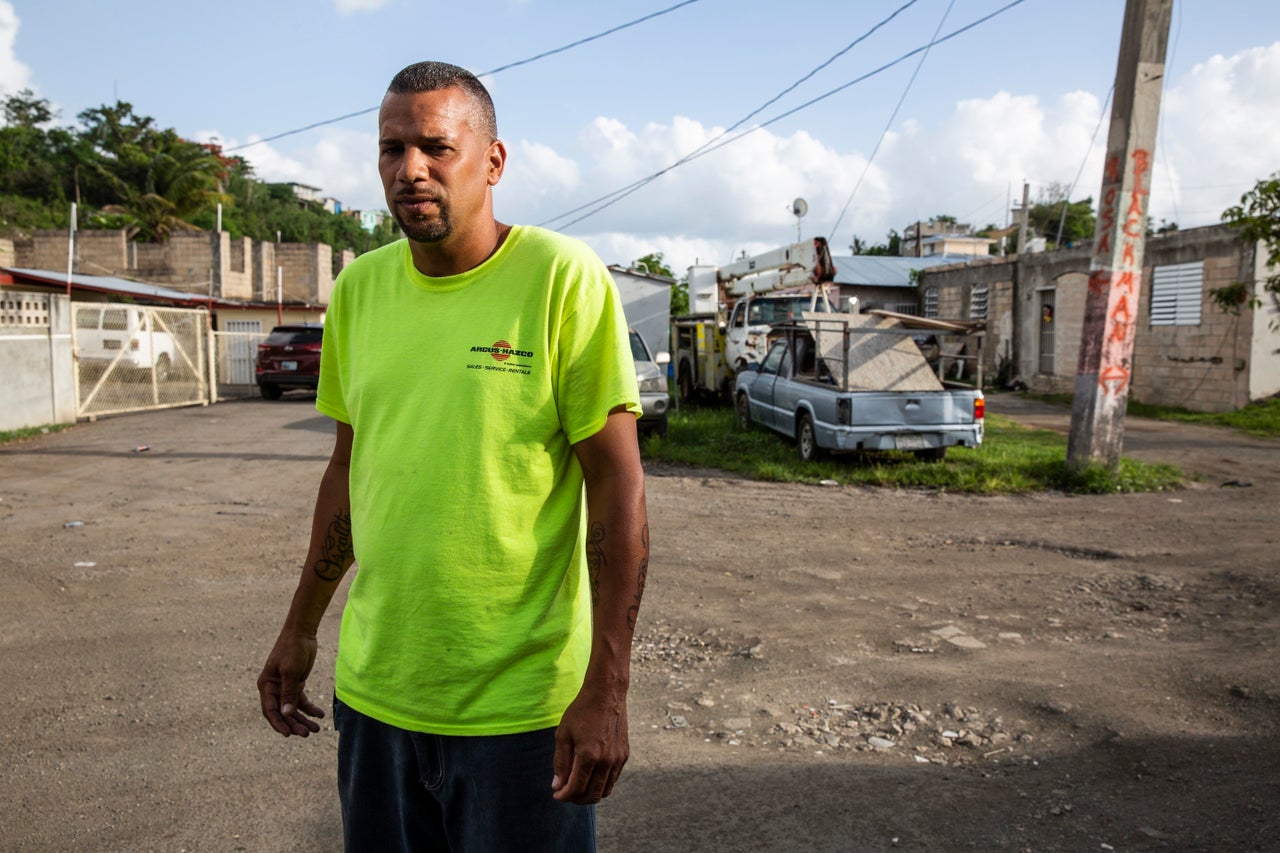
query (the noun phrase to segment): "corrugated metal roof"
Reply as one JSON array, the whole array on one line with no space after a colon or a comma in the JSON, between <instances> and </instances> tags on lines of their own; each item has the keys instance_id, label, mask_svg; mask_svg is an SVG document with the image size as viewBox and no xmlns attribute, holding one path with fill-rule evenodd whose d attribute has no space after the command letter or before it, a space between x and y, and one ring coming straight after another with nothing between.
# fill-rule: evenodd
<instances>
[{"instance_id":1,"label":"corrugated metal roof","mask_svg":"<svg viewBox=\"0 0 1280 853\"><path fill-rule=\"evenodd\" d=\"M910 257L860 255L856 256L833 256L832 260L836 267L835 284L878 287L914 287L910 271L972 259L958 256Z\"/></svg>"},{"instance_id":2,"label":"corrugated metal roof","mask_svg":"<svg viewBox=\"0 0 1280 853\"><path fill-rule=\"evenodd\" d=\"M168 301L193 302L206 302L208 297L193 293L180 291L155 285L113 277L73 274L71 278L73 289L77 287L85 289L124 294L139 297ZM14 275L37 280L41 283L66 286L67 274L44 270L11 267L1 269ZM218 299L214 301L222 302L226 300Z\"/></svg>"}]
</instances>

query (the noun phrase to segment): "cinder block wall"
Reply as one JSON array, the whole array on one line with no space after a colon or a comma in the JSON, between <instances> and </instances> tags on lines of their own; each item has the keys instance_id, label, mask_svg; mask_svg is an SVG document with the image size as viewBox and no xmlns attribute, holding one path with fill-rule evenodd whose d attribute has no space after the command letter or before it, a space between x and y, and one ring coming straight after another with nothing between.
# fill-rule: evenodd
<instances>
[{"instance_id":1,"label":"cinder block wall","mask_svg":"<svg viewBox=\"0 0 1280 853\"><path fill-rule=\"evenodd\" d=\"M275 246L276 264L283 268L283 297L285 301L297 301L327 304L333 283L332 264L332 249L326 244L304 244L282 243ZM274 299L274 277L271 290Z\"/></svg>"},{"instance_id":2,"label":"cinder block wall","mask_svg":"<svg viewBox=\"0 0 1280 853\"><path fill-rule=\"evenodd\" d=\"M997 375L1001 358L1012 357L1017 350L1014 317L1014 264L1010 258L983 258L968 262L928 268L921 271L918 285L921 298L927 288L936 287L938 291L937 316L942 319L971 320L972 295L973 287L980 285L987 285L987 329L982 352L984 378L992 382Z\"/></svg>"},{"instance_id":3,"label":"cinder block wall","mask_svg":"<svg viewBox=\"0 0 1280 853\"><path fill-rule=\"evenodd\" d=\"M1131 398L1144 403L1173 406L1208 412L1230 411L1249 403L1248 372L1251 320L1246 310L1238 316L1225 313L1208 298L1209 290L1252 277L1247 249L1227 228L1219 227L1184 231L1148 241L1144 259L1141 320L1135 345ZM1150 322L1152 271L1155 266L1190 262L1204 260L1200 324L1196 325L1152 326Z\"/></svg>"},{"instance_id":4,"label":"cinder block wall","mask_svg":"<svg viewBox=\"0 0 1280 853\"><path fill-rule=\"evenodd\" d=\"M222 297L232 299L249 300L253 299L254 290L252 256L253 252L253 241L247 237L234 240L224 231L220 236L220 252L221 256L219 290Z\"/></svg>"},{"instance_id":5,"label":"cinder block wall","mask_svg":"<svg viewBox=\"0 0 1280 853\"><path fill-rule=\"evenodd\" d=\"M117 276L125 266L128 242L124 230L84 230L76 233L74 272L92 275ZM37 230L28 239L15 241L15 267L55 271L66 271L68 262L68 233L64 230Z\"/></svg>"}]
</instances>

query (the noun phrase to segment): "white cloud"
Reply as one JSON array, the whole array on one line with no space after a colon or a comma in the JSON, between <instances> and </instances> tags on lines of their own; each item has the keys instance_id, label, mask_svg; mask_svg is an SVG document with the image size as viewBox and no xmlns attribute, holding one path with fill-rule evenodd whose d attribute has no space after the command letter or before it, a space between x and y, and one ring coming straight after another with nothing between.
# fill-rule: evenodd
<instances>
[{"instance_id":1,"label":"white cloud","mask_svg":"<svg viewBox=\"0 0 1280 853\"><path fill-rule=\"evenodd\" d=\"M1068 184L1081 174L1072 198L1098 195L1107 130L1099 94L1072 91L1050 100L1015 92L995 92L988 97L963 99L944 118L907 119L884 139L875 163L866 170L866 152L850 151L801 131L782 136L766 128L665 174L637 192L576 225L566 226L570 216L552 223L588 241L608 263L626 263L649 252L660 251L677 274L693 263L722 263L744 251L751 255L796 240L796 223L789 206L797 196L807 199L810 211L801 224L803 237L829 234L865 168L867 173L831 241L836 254L845 253L853 233L872 243L918 219L947 212L980 226L1005 223L1008 200L1020 201L1022 180L1029 181L1033 200L1050 183ZM1183 227L1210 224L1255 181L1280 167L1280 43L1202 62L1171 81L1164 100L1151 197L1151 216L1179 221ZM508 140L508 167L494 198L502 221L536 224L651 175L719 135L721 130L678 115L668 123L631 127L613 117L599 117L581 129L575 143L558 149L539 139ZM383 207L374 134L327 128L303 147L256 146L242 151L262 179L310 183L352 208Z\"/></svg>"},{"instance_id":2,"label":"white cloud","mask_svg":"<svg viewBox=\"0 0 1280 853\"><path fill-rule=\"evenodd\" d=\"M1019 203L1024 179L1030 184L1033 202L1050 183L1075 184L1072 198L1098 197L1108 126L1100 96L1079 90L1050 99L1007 91L959 101L952 113L937 121L907 120L887 137L832 239L833 251L844 253L853 233L875 243L918 218L947 213L981 226L1005 224L1009 202ZM866 163L864 153L843 151L802 131L780 137L766 128L665 175L633 195L566 230L581 235L609 262L624 263L651 251L661 251L676 272L695 261L718 263L743 251L754 253L795 240L795 221L788 209L794 196L806 197L811 211L802 224L804 237L829 233ZM1280 43L1207 60L1171 82L1164 100L1149 214L1190 227L1216 223L1222 210L1280 164ZM721 131L678 116L670 124L631 128L614 118L600 117L582 131L576 151L539 151L567 172L569 159L579 164L580 183L555 179L547 169L518 170L516 184L542 174L539 193L514 188L515 221L540 221L648 176L716 136Z\"/></svg>"},{"instance_id":3,"label":"white cloud","mask_svg":"<svg viewBox=\"0 0 1280 853\"><path fill-rule=\"evenodd\" d=\"M341 14L346 15L364 12L377 11L386 5L389 0L333 0L335 10Z\"/></svg>"},{"instance_id":4,"label":"white cloud","mask_svg":"<svg viewBox=\"0 0 1280 853\"><path fill-rule=\"evenodd\" d=\"M257 179L269 182L296 182L318 187L323 196L335 198L347 209L383 209L385 204L377 169L377 143L375 134L327 127L307 146L285 152L271 143L256 144L230 153L242 156L251 164ZM205 130L194 135L198 141L217 141L226 148L234 148L246 141L223 138L216 130Z\"/></svg>"},{"instance_id":5,"label":"white cloud","mask_svg":"<svg viewBox=\"0 0 1280 853\"><path fill-rule=\"evenodd\" d=\"M31 86L31 70L16 57L15 46L20 23L12 4L4 0L0 0L0 93L13 94Z\"/></svg>"},{"instance_id":6,"label":"white cloud","mask_svg":"<svg viewBox=\"0 0 1280 853\"><path fill-rule=\"evenodd\" d=\"M1252 48L1229 57L1216 56L1196 65L1168 88L1162 107L1162 130L1158 141L1156 169L1153 174L1152 213L1188 224L1204 224L1217 221L1223 209L1237 202L1241 194L1252 187L1256 181L1280 169L1280 41L1269 46Z\"/></svg>"}]
</instances>

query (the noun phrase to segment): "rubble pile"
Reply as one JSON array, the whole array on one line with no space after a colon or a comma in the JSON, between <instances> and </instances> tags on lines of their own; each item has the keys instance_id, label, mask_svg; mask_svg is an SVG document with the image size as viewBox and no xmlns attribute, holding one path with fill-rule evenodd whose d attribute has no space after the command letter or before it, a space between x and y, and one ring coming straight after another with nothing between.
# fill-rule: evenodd
<instances>
[{"instance_id":1,"label":"rubble pile","mask_svg":"<svg viewBox=\"0 0 1280 853\"><path fill-rule=\"evenodd\" d=\"M709 719L701 726L689 722L696 710L715 706L699 697L693 704L674 702L667 705L669 730L682 729L704 733L706 741L718 741L730 746L770 747L788 751L805 751L833 755L873 751L911 756L916 762L951 766L975 763L996 758L1025 757L1025 747L1035 740L1022 720L1009 725L999 713L951 703L932 709L909 703L878 702L855 705L833 699L792 708L789 715L763 708L754 719L748 717Z\"/></svg>"}]
</instances>

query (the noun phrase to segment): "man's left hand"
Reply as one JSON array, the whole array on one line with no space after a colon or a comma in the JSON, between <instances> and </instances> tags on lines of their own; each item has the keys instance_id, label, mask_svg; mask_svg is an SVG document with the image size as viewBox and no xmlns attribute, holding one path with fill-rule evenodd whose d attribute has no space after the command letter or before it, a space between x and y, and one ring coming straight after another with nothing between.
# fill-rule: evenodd
<instances>
[{"instance_id":1,"label":"man's left hand","mask_svg":"<svg viewBox=\"0 0 1280 853\"><path fill-rule=\"evenodd\" d=\"M625 687L590 685L584 684L577 697L567 709L557 730L552 787L554 799L581 805L594 804L609 796L629 756Z\"/></svg>"}]
</instances>

